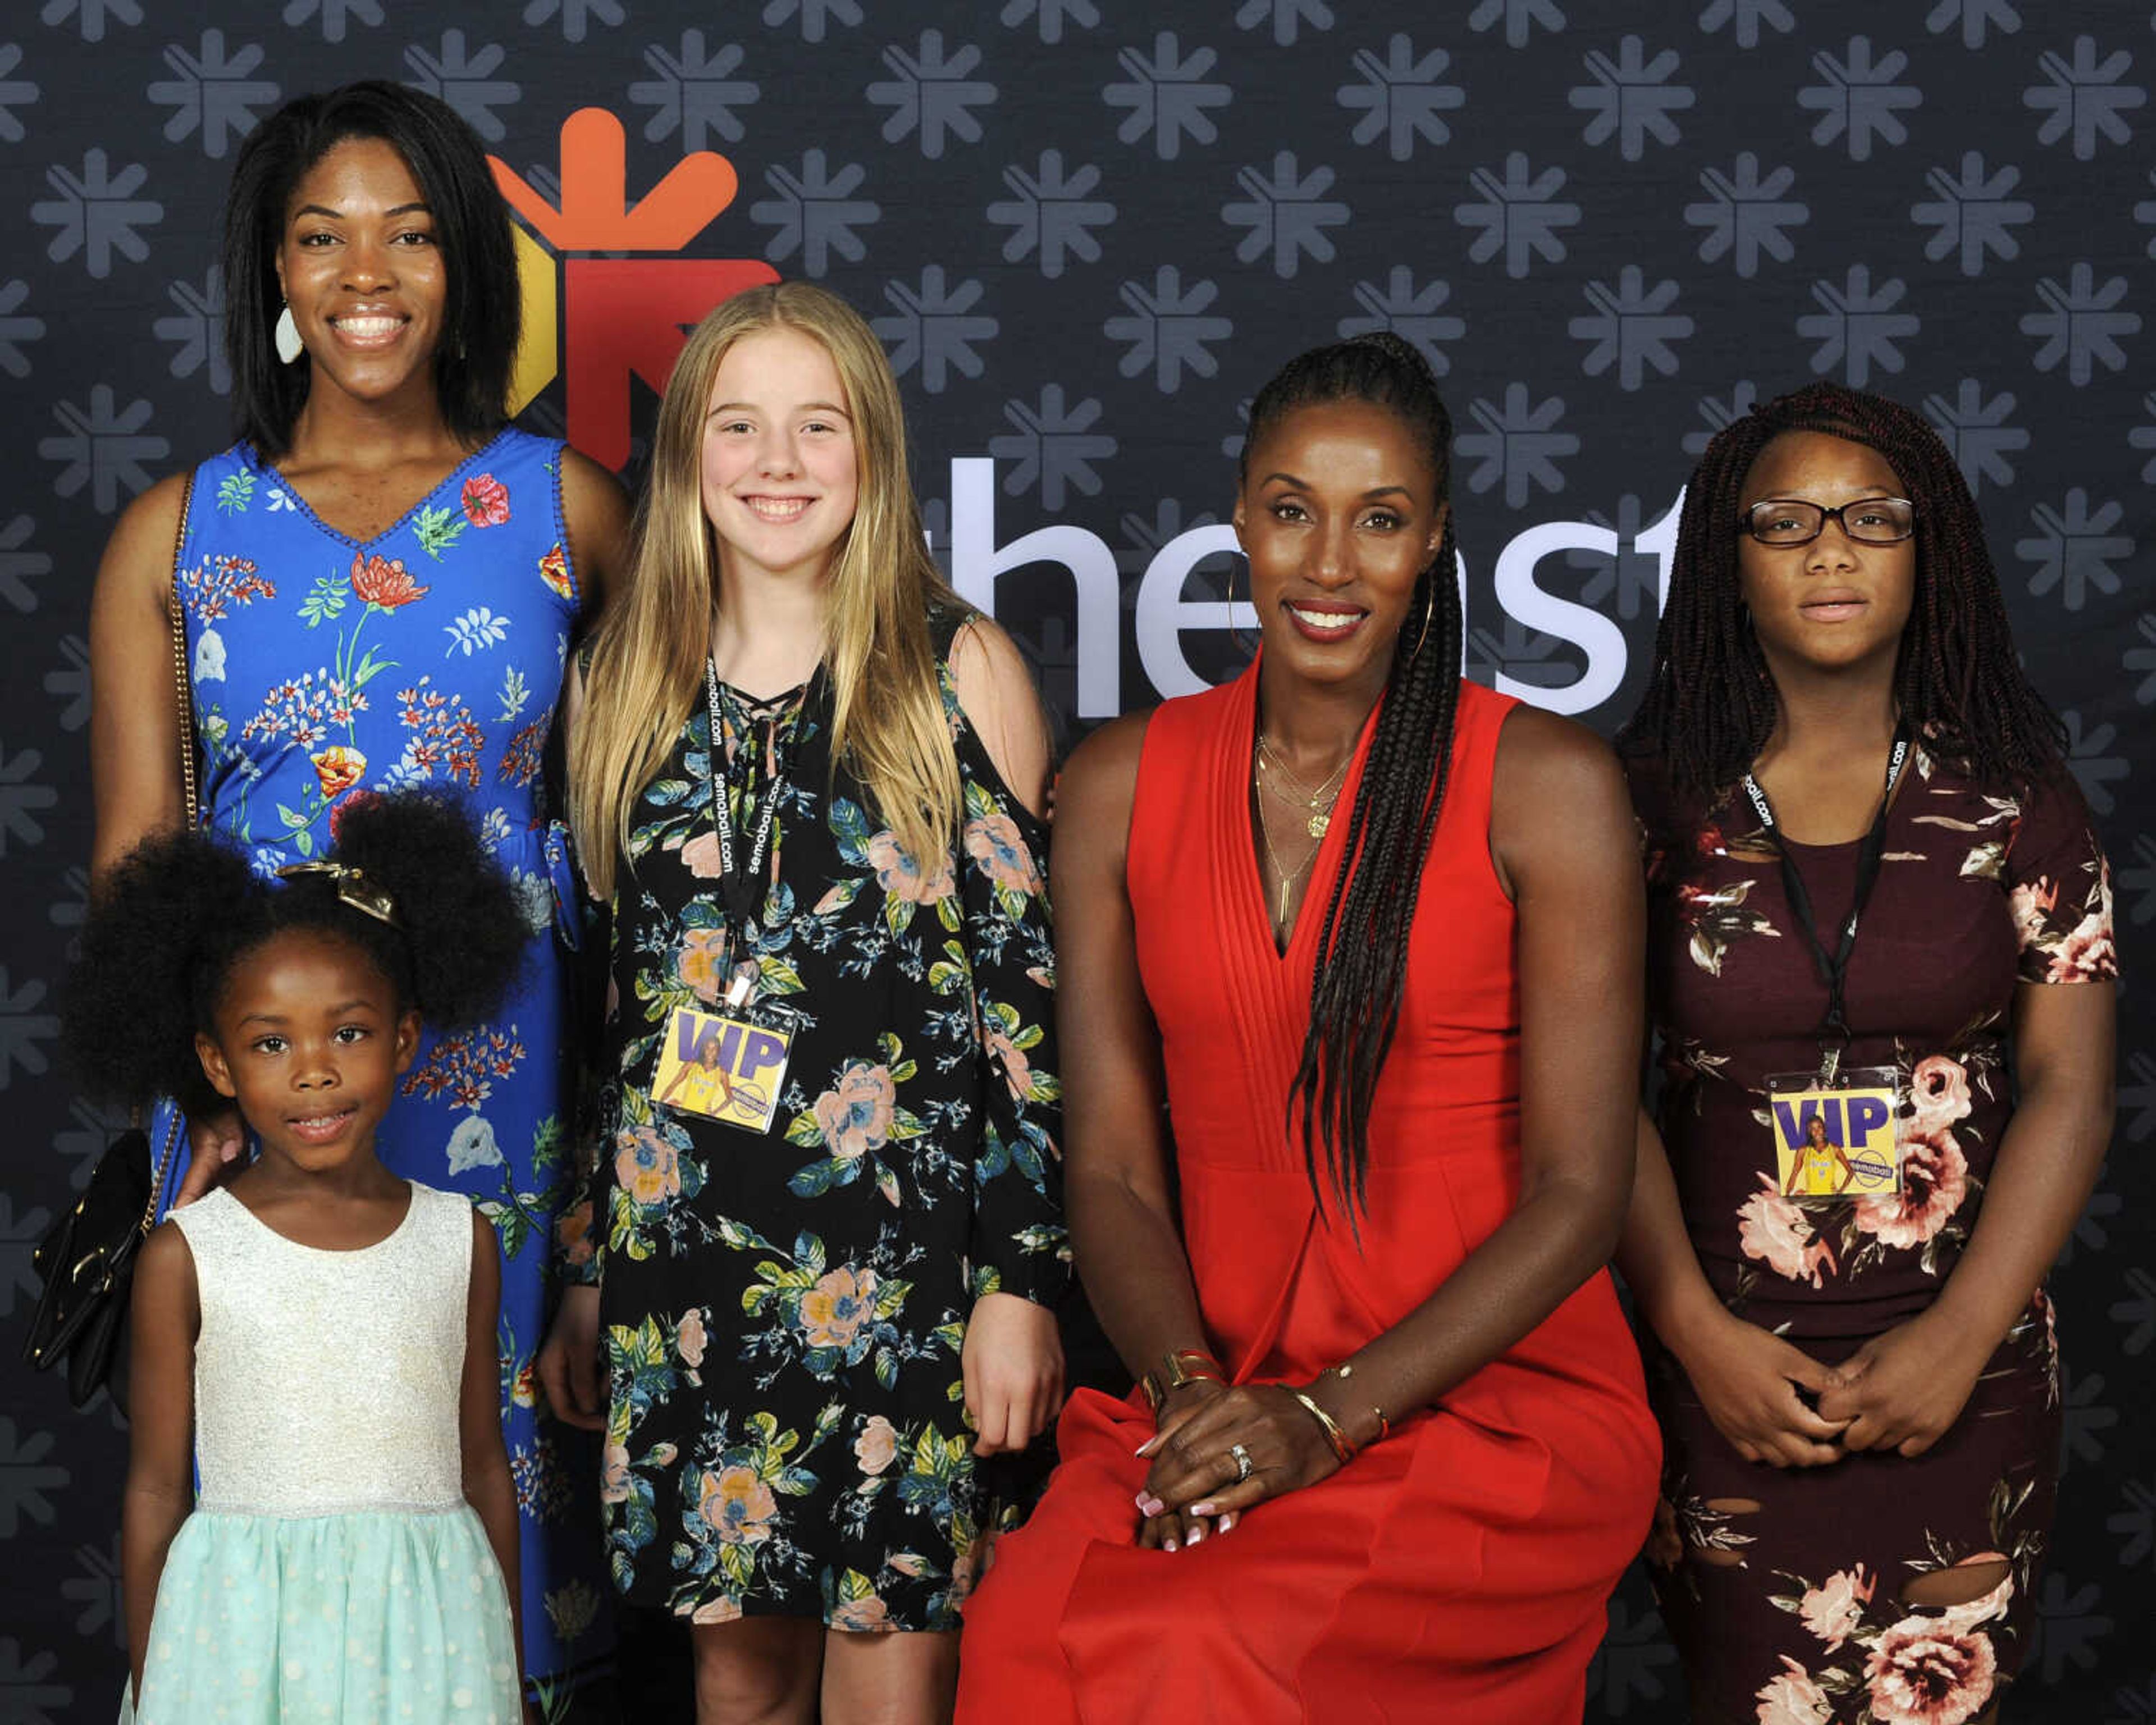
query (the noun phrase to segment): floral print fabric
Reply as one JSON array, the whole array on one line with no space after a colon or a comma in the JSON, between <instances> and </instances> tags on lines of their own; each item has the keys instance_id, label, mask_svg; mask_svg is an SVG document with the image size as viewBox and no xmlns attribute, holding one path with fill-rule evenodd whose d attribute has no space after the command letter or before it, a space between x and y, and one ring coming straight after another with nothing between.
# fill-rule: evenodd
<instances>
[{"instance_id":1,"label":"floral print fabric","mask_svg":"<svg viewBox=\"0 0 2156 1725\"><path fill-rule=\"evenodd\" d=\"M654 1099L656 1045L677 1007L716 1008L741 952L728 953L711 812L711 723L701 700L637 807L615 904L598 1180L568 1250L599 1282L611 1394L602 1493L614 1580L633 1599L708 1624L759 1613L809 1616L841 1630L951 1630L978 1570L983 1535L1019 1514L1033 1480L998 1497L977 1469L963 1414L960 1354L973 1298L993 1290L1052 1301L1066 1280L1051 1029L1052 961L1040 824L1004 788L960 711L946 673L942 689L965 796L960 846L926 866L901 850L845 766L829 760L830 701L822 685L773 710L723 689L721 737L737 833L748 834L767 786L782 780L761 921L747 934L764 996L801 1014L772 1130L754 1135Z\"/></svg>"},{"instance_id":2,"label":"floral print fabric","mask_svg":"<svg viewBox=\"0 0 2156 1725\"><path fill-rule=\"evenodd\" d=\"M1889 816L1884 860L1850 967L1848 1009L1857 1034L1844 1064L1892 1066L1900 1073L1903 1190L1851 1201L1786 1197L1778 1189L1765 1094L1768 1076L1815 1069L1827 995L1784 896L1776 845L1733 788L1702 809L1681 807L1649 763L1633 762L1633 791L1649 850L1650 1002L1662 1051L1659 1117L1693 1247L1710 1281L1729 1309L1832 1363L1930 1304L1969 1241L2012 1108L2005 1034L2017 987L2101 981L2116 975L2108 871L2077 791L2064 776L2020 798L1989 793L1919 747ZM1685 1656L1700 1717L1792 1724L1955 1725L1983 1714L2025 1656L2056 1483L2059 1394L2051 1307L2041 1291L1994 1354L1957 1425L1922 1457L1854 1455L1825 1468L1783 1471L1743 1462L1714 1428L1673 1358L1656 1357L1650 1383L1666 1443L1664 1501L1650 1555L1665 1614ZM1824 928L1838 927L1853 900L1857 846L1789 845ZM1906 1605L1901 1590L1916 1574L2005 1559L2006 1577L1976 1602L1948 1609Z\"/></svg>"},{"instance_id":3,"label":"floral print fabric","mask_svg":"<svg viewBox=\"0 0 2156 1725\"><path fill-rule=\"evenodd\" d=\"M232 835L265 874L325 852L341 807L370 790L447 785L462 794L529 909L531 952L523 986L494 1022L453 1036L427 1035L377 1139L380 1157L395 1173L466 1195L495 1224L505 1259L501 1331L502 1412L520 1511L526 1667L536 1677L573 1672L606 1651L604 1581L583 1488L597 1466L581 1435L539 1415L534 1363L548 1308L549 1240L573 1175L566 1125L572 1094L558 1057L565 1021L564 974L553 934L558 887L567 880L563 836L537 798L541 760L578 601L560 508L561 444L504 429L386 531L363 545L330 530L249 444L236 445L197 470L176 570L187 634L205 824Z\"/></svg>"}]
</instances>

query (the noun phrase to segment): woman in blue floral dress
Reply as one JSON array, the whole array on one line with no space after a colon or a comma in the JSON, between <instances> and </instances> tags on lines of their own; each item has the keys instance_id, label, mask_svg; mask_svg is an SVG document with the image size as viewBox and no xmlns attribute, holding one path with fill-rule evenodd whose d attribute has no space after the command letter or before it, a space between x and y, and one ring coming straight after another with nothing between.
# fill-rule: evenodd
<instances>
[{"instance_id":1,"label":"woman in blue floral dress","mask_svg":"<svg viewBox=\"0 0 2156 1725\"><path fill-rule=\"evenodd\" d=\"M614 1579L628 1598L691 1623L700 1719L947 1719L960 1612L994 1528L1022 1511L1033 1483L1022 1461L994 1485L980 1458L1024 1450L1060 1401L1061 1361L1050 1305L1066 1281L1050 1031L1052 967L1039 817L1050 759L1038 700L1009 639L958 603L927 562L911 492L896 387L875 339L849 307L812 286L788 284L742 294L708 317L684 348L662 407L649 499L625 603L601 629L571 692L570 806L593 894L612 906L612 961L590 1236L577 1253L597 1296L572 1289L542 1365L553 1399L605 1427L603 1496Z\"/></svg>"},{"instance_id":2,"label":"woman in blue floral dress","mask_svg":"<svg viewBox=\"0 0 2156 1725\"><path fill-rule=\"evenodd\" d=\"M372 790L444 784L461 792L527 901L532 939L522 988L491 1023L424 1045L377 1142L393 1172L465 1193L497 1226L506 1260L501 1328L502 1410L521 1513L526 1669L544 1681L571 1676L606 1651L605 1595L580 1476L596 1468L579 1438L541 1420L532 1363L547 1317L551 1233L569 1183L562 1050L565 989L552 928L566 845L537 799L541 764L570 635L616 556L625 512L613 478L562 446L504 425L518 294L507 218L476 139L441 103L393 85L363 85L290 104L255 131L236 167L226 238L227 330L241 439L225 452L147 490L122 518L100 570L92 623L96 866L101 874L144 836L182 819L169 607L177 600L184 625L203 820L249 847L264 873L321 855L344 808ZM198 1196L241 1154L237 1119L193 1122L193 1163L172 1173L179 1202Z\"/></svg>"}]
</instances>

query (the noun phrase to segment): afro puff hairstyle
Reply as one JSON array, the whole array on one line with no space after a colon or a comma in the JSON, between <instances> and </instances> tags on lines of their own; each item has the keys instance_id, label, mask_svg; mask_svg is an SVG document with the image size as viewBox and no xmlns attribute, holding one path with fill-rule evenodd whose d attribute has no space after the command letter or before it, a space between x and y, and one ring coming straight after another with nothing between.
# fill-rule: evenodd
<instances>
[{"instance_id":1,"label":"afro puff hairstyle","mask_svg":"<svg viewBox=\"0 0 2156 1725\"><path fill-rule=\"evenodd\" d=\"M270 939L290 931L319 932L357 947L392 987L400 1010L416 1010L429 1029L454 1031L484 1020L516 985L531 929L523 902L455 798L436 792L352 796L335 812L329 860L357 870L394 905L393 927L351 906L329 875L263 876L236 845L211 832L168 832L148 838L118 864L95 896L63 1001L64 1045L87 1092L95 1099L136 1104L166 1094L193 1115L228 1106L209 1085L193 1046L196 1033L213 1034L213 1018L236 968Z\"/></svg>"}]
</instances>

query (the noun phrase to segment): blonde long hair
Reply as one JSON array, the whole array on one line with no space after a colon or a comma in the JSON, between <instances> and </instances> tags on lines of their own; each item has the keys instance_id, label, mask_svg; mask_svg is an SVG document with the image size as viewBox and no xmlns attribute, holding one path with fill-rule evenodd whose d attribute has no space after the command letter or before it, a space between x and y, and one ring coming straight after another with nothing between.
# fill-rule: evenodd
<instances>
[{"instance_id":1,"label":"blonde long hair","mask_svg":"<svg viewBox=\"0 0 2156 1725\"><path fill-rule=\"evenodd\" d=\"M707 405L719 364L736 341L777 326L795 329L819 341L834 359L855 433L859 488L855 518L834 546L826 577L825 667L834 692L833 762L845 757L899 845L927 870L954 845L963 813L961 785L940 691L928 615L931 604L961 605L929 557L910 480L906 434L897 387L881 347L860 316L838 297L807 283L786 282L742 290L707 315L686 341L665 393L626 583L593 639L581 713L568 744L568 814L591 891L605 899L615 891L617 859L628 857L634 804L667 758L699 693L717 595L718 548L701 501L701 461Z\"/></svg>"}]
</instances>

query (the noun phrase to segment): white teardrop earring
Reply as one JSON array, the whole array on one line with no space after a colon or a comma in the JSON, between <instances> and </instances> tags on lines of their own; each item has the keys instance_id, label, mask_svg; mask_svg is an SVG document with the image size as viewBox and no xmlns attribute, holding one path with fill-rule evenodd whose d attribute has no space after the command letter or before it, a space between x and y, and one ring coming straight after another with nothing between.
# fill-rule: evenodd
<instances>
[{"instance_id":1,"label":"white teardrop earring","mask_svg":"<svg viewBox=\"0 0 2156 1725\"><path fill-rule=\"evenodd\" d=\"M296 362L305 352L288 303L283 305L275 325L273 338L275 351L281 362L288 365Z\"/></svg>"}]
</instances>

